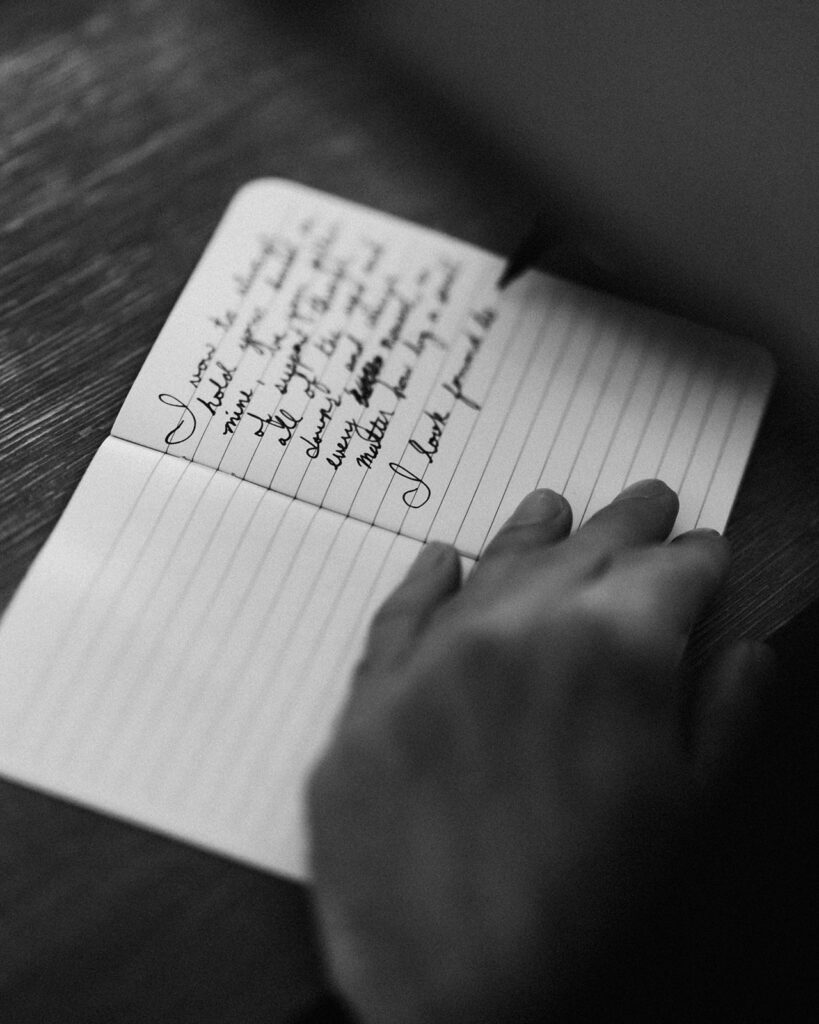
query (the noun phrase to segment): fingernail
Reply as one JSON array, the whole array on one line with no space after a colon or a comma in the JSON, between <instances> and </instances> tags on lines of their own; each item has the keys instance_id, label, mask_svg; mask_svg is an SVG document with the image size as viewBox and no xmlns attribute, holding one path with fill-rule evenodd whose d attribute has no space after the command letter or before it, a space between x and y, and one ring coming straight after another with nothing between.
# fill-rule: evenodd
<instances>
[{"instance_id":1,"label":"fingernail","mask_svg":"<svg viewBox=\"0 0 819 1024\"><path fill-rule=\"evenodd\" d=\"M415 559L410 568L410 573L426 573L439 564L451 558L451 546L441 541L429 541L422 549Z\"/></svg>"},{"instance_id":2,"label":"fingernail","mask_svg":"<svg viewBox=\"0 0 819 1024\"><path fill-rule=\"evenodd\" d=\"M679 539L690 538L721 538L722 534L717 530L710 528L694 528L681 534Z\"/></svg>"},{"instance_id":3,"label":"fingernail","mask_svg":"<svg viewBox=\"0 0 819 1024\"><path fill-rule=\"evenodd\" d=\"M519 523L528 522L538 522L565 514L568 503L562 495L548 489L540 489L531 492L523 499L514 514L515 521Z\"/></svg>"},{"instance_id":4,"label":"fingernail","mask_svg":"<svg viewBox=\"0 0 819 1024\"><path fill-rule=\"evenodd\" d=\"M647 479L633 483L622 491L614 500L626 499L635 497L652 499L662 496L667 496L672 493L670 488L663 481L656 479Z\"/></svg>"}]
</instances>

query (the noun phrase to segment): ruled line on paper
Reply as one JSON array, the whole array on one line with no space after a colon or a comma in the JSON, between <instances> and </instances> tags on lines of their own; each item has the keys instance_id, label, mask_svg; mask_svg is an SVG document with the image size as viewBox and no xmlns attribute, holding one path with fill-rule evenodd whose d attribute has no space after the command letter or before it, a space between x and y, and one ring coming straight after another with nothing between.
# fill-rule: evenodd
<instances>
[{"instance_id":1,"label":"ruled line on paper","mask_svg":"<svg viewBox=\"0 0 819 1024\"><path fill-rule=\"evenodd\" d=\"M191 579L205 599L220 594L212 616L202 620L201 607L165 620L159 643L185 650L193 637L208 660L219 650L210 674L187 670L152 680L146 675L145 642L156 623L146 624L142 599L124 606L99 643L87 677L63 679L63 713L49 722L49 744L33 758L40 780L74 779L73 794L105 792L123 797L123 807L154 802L165 817L200 799L211 809L214 791L232 798L225 805L225 819L255 805L253 792L262 784L259 770L277 777L298 761L302 751L281 734L269 744L276 722L300 721L298 741L313 750L329 728L327 709L339 706L366 621L364 610L398 579L422 545L417 542L189 464L182 483L190 499L210 485L222 499L202 508L200 538L190 537L177 480L164 478L165 497L176 496L178 537L171 542L173 561L156 560L142 582L143 594L153 594L173 576L168 606L177 598L192 598ZM96 555L112 562L104 569L121 574L117 585L128 587L134 556L154 534L153 505L138 496L156 461L169 458L112 438L104 445L90 473L84 500L72 510L66 529L93 522L97 496L110 486L111 475L141 477L133 486L140 508L119 510L138 524L111 552ZM323 701L302 700L300 672L309 663L325 676ZM246 576L231 581L224 564L251 566L256 554L265 567L249 590ZM260 598L267 605L248 625L210 635L208 627L241 622ZM15 747L32 755L26 728L4 745L2 764ZM199 541L221 535L222 559L217 563L208 558ZM247 712L223 732L223 715L234 704ZM311 652L326 631L331 638L318 662ZM276 541L276 526L289 518L291 528ZM201 775L214 785L205 792L193 785ZM104 678L109 699L100 704L99 681ZM123 650L120 640L134 632L136 639ZM315 623L323 625L320 639L311 635ZM48 668L48 658L40 658L40 676ZM393 565L386 578L382 571L386 559ZM106 600L108 587L91 601ZM37 693L37 672L28 682ZM233 548L223 547L227 536L233 536ZM135 679L145 681L145 690L133 686Z\"/></svg>"},{"instance_id":2,"label":"ruled line on paper","mask_svg":"<svg viewBox=\"0 0 819 1024\"><path fill-rule=\"evenodd\" d=\"M231 692L225 692L221 676L230 672L239 684L248 679L248 666L264 648L268 632L276 634L276 644L267 650L267 661L261 679L268 677L266 686L257 687L235 746L224 760L223 770L227 773L234 771L241 760L239 744L245 749L252 745L252 736L259 721L265 721L271 701L281 702L298 682L287 670L287 650L296 635L317 576L323 575L326 587L331 577L326 562L327 542L332 548L344 519L331 516L327 535L317 537L314 527L319 510L308 505L309 515L294 545L288 545L282 573L276 575L275 585L262 588L270 593L258 629L241 654L238 666L233 658L219 666L208 659L199 672L186 672L185 676L197 678L195 701L188 700L179 711L188 717L192 740L181 746L177 741L169 724L154 739L154 769L146 779L146 790L155 795L166 785L165 776L177 760L199 766L210 735L212 743L224 742L225 735L221 728L215 728L219 712L231 699ZM190 784L171 788L171 795L186 800L191 799ZM286 717L280 714L276 716L289 740ZM327 600L336 599L334 586ZM193 645L189 642L186 649L191 652Z\"/></svg>"},{"instance_id":3,"label":"ruled line on paper","mask_svg":"<svg viewBox=\"0 0 819 1024\"><path fill-rule=\"evenodd\" d=\"M533 318L538 324L538 329L533 332L528 354L522 371L514 383L513 394L503 413L499 429L495 433L485 460L480 468L478 478L471 490L454 534L456 544L458 544L460 533L480 493L490 467L495 461L502 440L508 433L508 427L514 426L516 433L526 420L526 414L519 412L521 395L533 376L532 369L538 353L538 346L548 324L552 322L561 308L561 296L558 291L557 301L554 308L534 312ZM428 539L435 528L446 505L449 489L455 477L454 472L424 534L424 540ZM525 429L525 435L530 431L535 413L529 414ZM558 350L558 361L569 340L568 334ZM550 366L545 375L547 391L551 383ZM511 474L502 487L505 494Z\"/></svg>"},{"instance_id":4,"label":"ruled line on paper","mask_svg":"<svg viewBox=\"0 0 819 1024\"><path fill-rule=\"evenodd\" d=\"M581 526L585 520L591 503L599 485L603 474L624 421L631 407L631 403L639 380L645 371L648 355L645 351L640 350L637 354L633 371L627 385L625 397L616 412L616 419L611 429L596 470L593 480L588 488L588 492L577 520L577 527Z\"/></svg>"},{"instance_id":5,"label":"ruled line on paper","mask_svg":"<svg viewBox=\"0 0 819 1024\"><path fill-rule=\"evenodd\" d=\"M52 631L52 642L48 649L48 662L49 668L41 684L41 691L48 694L55 684L54 677L60 663L58 653L62 651L71 632L77 630L88 596L92 592L100 573L120 539L123 531L128 528L133 510L136 506L135 502L122 522L118 524L117 534L108 543L105 555L91 578L84 587L80 588L78 595L62 628L58 631ZM15 722L24 726L31 712L30 701L36 695L32 692L25 703L18 704L15 714ZM153 471L142 481L137 501L149 484ZM159 464L157 459L154 467ZM45 704L51 704L46 699Z\"/></svg>"},{"instance_id":6,"label":"ruled line on paper","mask_svg":"<svg viewBox=\"0 0 819 1024\"><path fill-rule=\"evenodd\" d=\"M391 470L385 486L372 485L370 471L362 476L349 499L336 502L328 500L332 481L323 494L321 505L363 520L393 528L382 521L380 514L391 488L395 482L395 473ZM405 426L404 433L407 439L396 460L399 464L404 460L413 439L411 435L418 432L427 408L432 404L434 396L441 386L447 367L447 358L443 357L425 389L423 399L409 407L411 425ZM455 335L463 333L468 329L470 312L464 310L457 313L457 326L451 327ZM474 305L483 285L490 279L485 271L481 277L477 278L470 290L470 305ZM355 507L363 488L365 489L365 500L369 498L371 508L367 511L357 512ZM457 399L453 399L449 407L442 412L442 423L447 420ZM405 505L401 514L401 524L409 510ZM424 482L425 470L419 477L419 484ZM395 532L402 532L399 525ZM360 418L357 422L361 427Z\"/></svg>"},{"instance_id":7,"label":"ruled line on paper","mask_svg":"<svg viewBox=\"0 0 819 1024\"><path fill-rule=\"evenodd\" d=\"M241 293L226 314L204 306L197 315L222 325L219 371L188 330L198 311L180 308L178 338L170 327L127 399L121 419L131 440L146 443L145 430L156 431L156 390L167 376L186 375L206 391L188 404L191 428L205 416L203 432L173 450L289 495L411 536L454 541L472 557L530 488L549 485L570 497L578 524L589 511L600 480L609 481L608 464L585 444L590 436L599 442L601 407L611 408L610 387L643 324L651 327L643 348L677 346L687 352L685 380L656 398L625 476L637 465L647 475L678 473L677 458L667 461L669 445L679 446L678 418L690 429L689 402L711 370L699 359L705 347L685 324L660 314L635 314L634 306L535 274L498 297L486 283L496 276L497 258L439 235L307 190L278 184L254 186L219 235L207 267L221 311L227 302L223 268L229 266ZM547 323L557 315L560 295L572 310L568 338L542 337L546 358L519 343L518 330L532 315ZM507 465L491 460L505 434L526 438ZM532 372L540 381L540 404L533 416L527 377L529 353L536 358ZM498 397L511 382L513 396L524 395L530 405L518 410L513 400L498 420ZM646 464L641 451L655 450L653 420L661 424L664 440L655 465ZM629 416L627 394L616 411L617 426ZM267 239L266 262L259 271L258 238ZM612 348L611 333L621 323L621 349ZM213 449L217 422L226 435Z\"/></svg>"},{"instance_id":8,"label":"ruled line on paper","mask_svg":"<svg viewBox=\"0 0 819 1024\"><path fill-rule=\"evenodd\" d=\"M525 493L537 485L563 489L581 522L636 478L664 473L680 488L680 524L724 527L764 408L772 373L759 349L536 273L499 294L490 285L503 261L459 242L303 188L258 182L237 198L172 313L103 446L0 626L0 769L17 778L296 878L305 876L303 785L310 765L338 712L371 614L407 569L427 538L454 541L467 565ZM30 627L44 616L52 627L50 647Z\"/></svg>"},{"instance_id":9,"label":"ruled line on paper","mask_svg":"<svg viewBox=\"0 0 819 1024\"><path fill-rule=\"evenodd\" d=\"M467 425L461 433L450 473L437 481L437 489L440 495L431 507L432 525L451 491L459 470L465 463L465 455L478 427L483 421L495 392L499 374L513 361L509 356L519 338L519 329L526 312L525 305L514 311L512 322L507 329L505 325L503 341L494 336L494 363L488 367L488 381L481 383L475 392L481 403ZM373 521L397 532L425 540L429 535L430 529L424 530L422 523L414 523L407 529L407 520L411 510L409 506L401 510L397 521L391 522L378 514L382 509L386 495L386 491L378 504ZM426 475L432 463L432 457L427 455L428 463L417 471L417 480L429 488ZM463 487L457 487L458 500L462 502L468 499L468 493ZM412 440L404 447L399 460L402 465L406 461ZM454 412L457 404L454 400L446 413L447 419ZM447 531L447 539L455 540L456 531ZM419 429L421 419L420 415L416 422L415 433Z\"/></svg>"}]
</instances>

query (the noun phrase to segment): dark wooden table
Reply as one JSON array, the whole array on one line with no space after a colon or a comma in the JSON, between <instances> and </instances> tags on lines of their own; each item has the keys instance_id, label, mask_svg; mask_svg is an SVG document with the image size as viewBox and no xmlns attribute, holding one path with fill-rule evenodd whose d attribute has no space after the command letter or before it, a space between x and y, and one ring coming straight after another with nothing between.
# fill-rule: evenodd
<instances>
[{"instance_id":1,"label":"dark wooden table","mask_svg":"<svg viewBox=\"0 0 819 1024\"><path fill-rule=\"evenodd\" d=\"M0 601L6 604L110 427L125 392L233 191L249 178L274 175L291 178L433 226L500 252L509 248L524 224L531 201L508 166L482 152L445 120L435 124L400 84L317 25L307 29L288 6L244 0L6 0L0 4L0 539L3 561ZM280 1021L311 998L321 975L305 895L299 887L0 781L0 1020L5 1022ZM730 633L768 636L819 594L819 489L809 421L784 386L768 415L729 529L736 556L729 587L702 631L704 645Z\"/></svg>"}]
</instances>

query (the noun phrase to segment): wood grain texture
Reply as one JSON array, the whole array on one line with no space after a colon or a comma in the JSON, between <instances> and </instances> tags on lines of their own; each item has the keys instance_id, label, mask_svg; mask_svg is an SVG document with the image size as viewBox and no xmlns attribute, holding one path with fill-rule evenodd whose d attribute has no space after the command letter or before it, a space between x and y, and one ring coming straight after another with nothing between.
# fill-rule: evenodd
<instances>
[{"instance_id":1,"label":"wood grain texture","mask_svg":"<svg viewBox=\"0 0 819 1024\"><path fill-rule=\"evenodd\" d=\"M107 431L133 377L233 191L249 178L272 175L291 178L430 225L491 248L506 250L525 223L533 198L518 188L512 172L413 101L401 86L318 28L309 31L284 7L245 0L74 0L58 4L27 0L3 3L0 13L0 545L3 559L0 604L9 599ZM294 886L3 782L0 786L0 1019L7 1021L279 1021L310 996L319 975L304 893ZM766 635L819 593L819 490L809 421L781 394L770 411L729 529L736 557L729 587L700 634L704 646L729 633Z\"/></svg>"}]
</instances>

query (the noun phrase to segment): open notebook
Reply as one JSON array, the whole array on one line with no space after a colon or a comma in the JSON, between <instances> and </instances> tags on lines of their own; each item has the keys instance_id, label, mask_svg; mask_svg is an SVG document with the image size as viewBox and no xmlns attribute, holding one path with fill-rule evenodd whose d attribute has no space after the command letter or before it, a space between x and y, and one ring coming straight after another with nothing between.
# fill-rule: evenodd
<instances>
[{"instance_id":1,"label":"open notebook","mask_svg":"<svg viewBox=\"0 0 819 1024\"><path fill-rule=\"evenodd\" d=\"M303 878L306 864L302 809L303 781L338 711L371 614L430 537L454 542L468 564L525 493L539 485L564 491L579 524L633 480L660 475L681 494L680 530L700 525L724 528L773 380L769 357L753 345L531 271L502 293L496 287L503 260L450 238L294 184L270 180L249 184L237 195L165 325L104 442L3 620L0 636L0 770L10 777L278 872Z\"/></svg>"}]
</instances>

